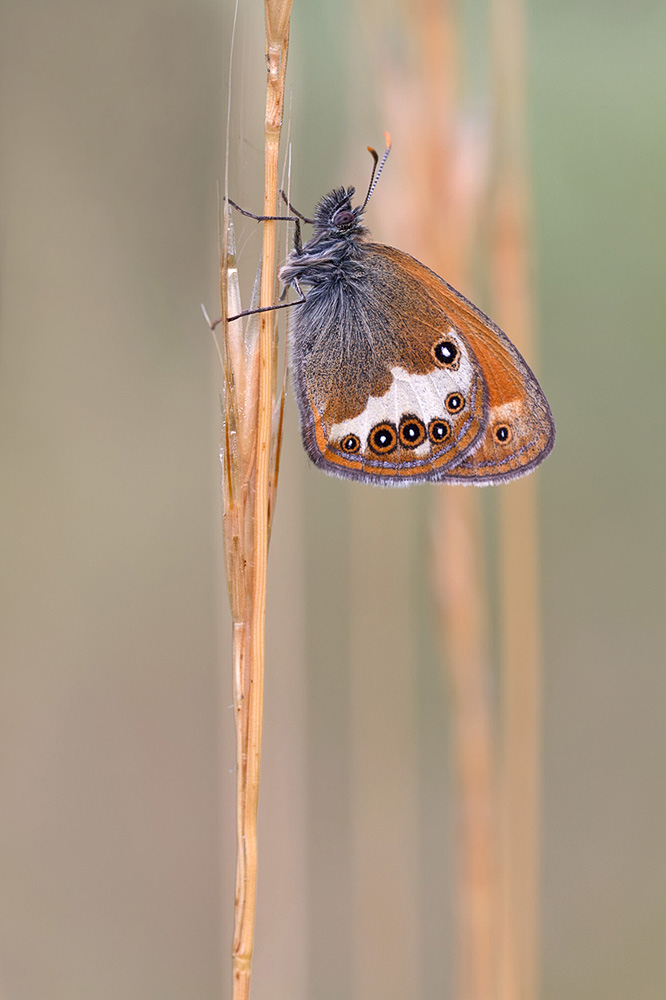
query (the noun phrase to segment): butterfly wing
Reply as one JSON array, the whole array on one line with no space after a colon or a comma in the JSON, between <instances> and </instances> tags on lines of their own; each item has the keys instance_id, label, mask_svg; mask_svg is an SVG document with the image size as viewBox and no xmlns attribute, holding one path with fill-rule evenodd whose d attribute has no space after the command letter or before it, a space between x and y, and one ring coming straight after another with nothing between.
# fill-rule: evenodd
<instances>
[{"instance_id":1,"label":"butterfly wing","mask_svg":"<svg viewBox=\"0 0 666 1000\"><path fill-rule=\"evenodd\" d=\"M397 485L420 481L493 482L523 474L544 458L552 446L554 433L548 405L533 375L516 349L493 323L448 284L409 255L380 244L365 244L355 277L333 291L330 286L315 286L307 292L306 302L295 309L291 329L293 367L305 446L315 464L337 475L375 483Z\"/></svg>"}]
</instances>

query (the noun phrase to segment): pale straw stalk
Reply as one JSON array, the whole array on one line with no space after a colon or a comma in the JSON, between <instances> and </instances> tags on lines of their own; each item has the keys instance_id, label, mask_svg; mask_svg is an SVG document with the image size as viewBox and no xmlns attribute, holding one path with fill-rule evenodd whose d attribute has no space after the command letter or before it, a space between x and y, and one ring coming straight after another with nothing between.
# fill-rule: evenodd
<instances>
[{"instance_id":1,"label":"pale straw stalk","mask_svg":"<svg viewBox=\"0 0 666 1000\"><path fill-rule=\"evenodd\" d=\"M233 1000L249 1000L254 937L257 883L257 818L262 734L268 546L278 478L284 391L276 392L277 322L275 312L264 312L229 323L225 318L241 311L234 242L228 204L225 198L220 277L223 320L220 353L224 376L222 464L226 571L233 624L233 686L237 750L237 853L235 919L233 946ZM265 0L267 82L265 124L264 215L277 215L278 163L288 49L291 0ZM275 305L277 222L264 222L259 306L263 308Z\"/></svg>"}]
</instances>

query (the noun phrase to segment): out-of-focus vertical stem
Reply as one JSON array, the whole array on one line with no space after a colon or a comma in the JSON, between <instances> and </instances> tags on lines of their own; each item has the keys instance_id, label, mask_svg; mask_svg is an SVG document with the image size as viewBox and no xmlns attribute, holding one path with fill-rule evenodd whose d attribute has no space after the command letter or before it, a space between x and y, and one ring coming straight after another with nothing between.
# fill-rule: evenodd
<instances>
[{"instance_id":1,"label":"out-of-focus vertical stem","mask_svg":"<svg viewBox=\"0 0 666 1000\"><path fill-rule=\"evenodd\" d=\"M529 477L502 489L500 500L500 565L502 664L501 830L502 934L499 956L499 1000L538 1000L540 779L540 675L541 671L538 569L537 478ZM498 321L533 365L534 355L531 315L528 236L528 177L525 134L525 17L522 0L492 0L495 114L493 198L493 243L492 264L495 310Z\"/></svg>"},{"instance_id":2,"label":"out-of-focus vertical stem","mask_svg":"<svg viewBox=\"0 0 666 1000\"><path fill-rule=\"evenodd\" d=\"M350 600L349 622L351 695L349 723L352 758L350 774L352 837L352 886L350 919L353 942L351 976L353 997L403 1000L422 996L417 890L419 871L419 856L413 625L415 605L410 600L410 553L413 546L413 494L401 490L399 496L377 496L377 491L365 488L353 492L349 506Z\"/></svg>"},{"instance_id":3,"label":"out-of-focus vertical stem","mask_svg":"<svg viewBox=\"0 0 666 1000\"><path fill-rule=\"evenodd\" d=\"M479 498L475 491L441 485L433 495L434 581L446 675L453 696L453 757L457 780L457 948L456 991L457 1000L488 1000L494 993L497 906L496 889L496 828L494 802L493 734L486 635L487 616L483 566L484 561ZM468 289L470 253L484 175L483 146L464 128L458 102L460 46L453 4L420 0L405 6L404 15L416 36L416 61L398 78L392 74L390 58L382 64L392 119L402 110L402 134L409 137L409 150L394 149L395 165L412 155L405 176L396 178L399 205L412 198L405 216L405 242L417 250L427 264L459 288ZM391 185L390 172L384 181L385 189Z\"/></svg>"},{"instance_id":4,"label":"out-of-focus vertical stem","mask_svg":"<svg viewBox=\"0 0 666 1000\"><path fill-rule=\"evenodd\" d=\"M488 686L485 593L483 574L479 496L470 490L454 489L440 493L437 500L435 542L436 584L453 706L454 762L457 772L459 827L459 893L458 928L459 942L456 997L460 1000L485 1000L494 997L496 921L497 917L496 894L494 784L492 752L493 738Z\"/></svg>"},{"instance_id":5,"label":"out-of-focus vertical stem","mask_svg":"<svg viewBox=\"0 0 666 1000\"><path fill-rule=\"evenodd\" d=\"M495 982L495 949L497 912L495 782L493 762L493 730L489 688L489 665L487 647L487 614L480 498L474 490L440 487L434 507L435 561L435 586L448 681L453 695L453 760L457 772L458 846L458 942L456 995L459 1000L487 1000L493 995ZM468 143L458 103L460 46L453 8L425 0L422 26L423 76L423 99L430 102L430 113L425 120L429 131L421 139L428 166L422 215L428 264L458 287L469 288L470 253L483 173L481 149ZM432 226L432 208L437 207L441 224Z\"/></svg>"}]
</instances>

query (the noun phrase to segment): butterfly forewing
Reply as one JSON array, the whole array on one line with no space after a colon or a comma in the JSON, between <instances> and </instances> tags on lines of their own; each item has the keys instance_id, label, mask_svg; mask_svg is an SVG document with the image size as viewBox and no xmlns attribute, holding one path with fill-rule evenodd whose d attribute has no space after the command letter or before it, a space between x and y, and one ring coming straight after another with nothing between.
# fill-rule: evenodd
<instances>
[{"instance_id":1,"label":"butterfly forewing","mask_svg":"<svg viewBox=\"0 0 666 1000\"><path fill-rule=\"evenodd\" d=\"M433 478L454 482L483 484L508 480L525 474L541 462L552 450L555 434L554 422L546 399L535 377L522 356L506 336L489 318L446 282L412 257L395 249L379 245L376 250L393 261L399 274L408 274L424 296L439 303L448 320L476 361L482 374L487 400L487 416L486 425L472 447L454 463L437 472Z\"/></svg>"}]
</instances>

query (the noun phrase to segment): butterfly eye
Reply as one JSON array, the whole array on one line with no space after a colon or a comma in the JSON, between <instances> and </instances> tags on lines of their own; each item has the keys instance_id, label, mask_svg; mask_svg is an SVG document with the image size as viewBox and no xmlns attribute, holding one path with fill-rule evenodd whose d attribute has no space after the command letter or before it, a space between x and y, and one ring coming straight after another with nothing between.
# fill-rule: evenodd
<instances>
[{"instance_id":1,"label":"butterfly eye","mask_svg":"<svg viewBox=\"0 0 666 1000\"><path fill-rule=\"evenodd\" d=\"M345 227L351 225L355 220L355 216L353 212L346 209L337 211L333 217L333 223L339 227Z\"/></svg>"},{"instance_id":2,"label":"butterfly eye","mask_svg":"<svg viewBox=\"0 0 666 1000\"><path fill-rule=\"evenodd\" d=\"M451 369L456 369L459 367L460 355L460 350L454 342L448 339L437 342L432 349L432 353L435 360L438 365Z\"/></svg>"},{"instance_id":3,"label":"butterfly eye","mask_svg":"<svg viewBox=\"0 0 666 1000\"><path fill-rule=\"evenodd\" d=\"M495 437L498 442L505 444L511 440L511 432L509 426L506 424L500 424L495 427L494 432Z\"/></svg>"},{"instance_id":4,"label":"butterfly eye","mask_svg":"<svg viewBox=\"0 0 666 1000\"><path fill-rule=\"evenodd\" d=\"M446 399L445 403L447 410L451 413L459 412L464 406L465 402L464 397L458 393L451 393Z\"/></svg>"},{"instance_id":5,"label":"butterfly eye","mask_svg":"<svg viewBox=\"0 0 666 1000\"><path fill-rule=\"evenodd\" d=\"M400 443L407 448L415 448L422 444L426 437L426 430L425 426L420 419L415 416L410 414L403 417L400 422L399 431Z\"/></svg>"},{"instance_id":6,"label":"butterfly eye","mask_svg":"<svg viewBox=\"0 0 666 1000\"><path fill-rule=\"evenodd\" d=\"M350 434L341 441L341 446L344 451L351 454L359 451L360 447L360 440L356 435Z\"/></svg>"},{"instance_id":7,"label":"butterfly eye","mask_svg":"<svg viewBox=\"0 0 666 1000\"><path fill-rule=\"evenodd\" d=\"M428 428L428 432L430 439L433 443L439 443L445 440L449 436L450 430L449 424L442 420L435 419L431 421Z\"/></svg>"},{"instance_id":8,"label":"butterfly eye","mask_svg":"<svg viewBox=\"0 0 666 1000\"><path fill-rule=\"evenodd\" d=\"M382 455L390 453L395 449L397 442L397 436L395 426L389 423L382 423L375 426L369 434L368 443L371 449L376 453Z\"/></svg>"}]
</instances>

